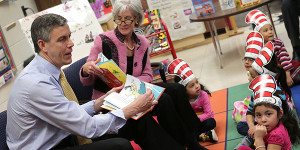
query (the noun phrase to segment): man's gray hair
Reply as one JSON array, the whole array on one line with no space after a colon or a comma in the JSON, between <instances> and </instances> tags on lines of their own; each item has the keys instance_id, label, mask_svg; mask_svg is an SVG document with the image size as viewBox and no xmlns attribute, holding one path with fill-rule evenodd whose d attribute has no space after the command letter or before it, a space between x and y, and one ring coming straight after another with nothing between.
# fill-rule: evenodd
<instances>
[{"instance_id":1,"label":"man's gray hair","mask_svg":"<svg viewBox=\"0 0 300 150\"><path fill-rule=\"evenodd\" d=\"M50 38L50 34L54 27L55 28L61 26L63 26L67 24L67 20L63 17L59 15L55 14L46 14L36 18L33 22L31 26L31 36L34 47L36 53L39 53L41 50L38 45L38 40L42 40L46 42L49 42L51 37Z\"/></svg>"},{"instance_id":2,"label":"man's gray hair","mask_svg":"<svg viewBox=\"0 0 300 150\"><path fill-rule=\"evenodd\" d=\"M143 9L140 0L116 0L113 6L113 15L115 18L118 14L118 13L122 14L127 9L132 11L134 17L138 18L137 24L135 24L135 27L139 27L143 22L144 18Z\"/></svg>"}]
</instances>

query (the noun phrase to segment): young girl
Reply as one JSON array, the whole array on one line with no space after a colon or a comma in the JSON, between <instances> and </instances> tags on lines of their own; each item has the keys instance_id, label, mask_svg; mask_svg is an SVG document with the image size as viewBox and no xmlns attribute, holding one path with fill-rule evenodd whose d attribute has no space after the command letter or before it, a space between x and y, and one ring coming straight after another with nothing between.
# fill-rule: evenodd
<instances>
[{"instance_id":1,"label":"young girl","mask_svg":"<svg viewBox=\"0 0 300 150\"><path fill-rule=\"evenodd\" d=\"M195 77L189 66L183 59L177 58L170 63L168 67L168 71L170 74L174 74L178 76L175 77L175 82L178 82L185 86L187 95L190 103L201 122L198 126L196 135L199 135L199 140L205 141L216 142L218 141L218 138L214 130L216 126L216 122L214 118L214 114L211 108L209 97L211 94L203 85L199 83L197 78L195 78Z\"/></svg>"},{"instance_id":2,"label":"young girl","mask_svg":"<svg viewBox=\"0 0 300 150\"><path fill-rule=\"evenodd\" d=\"M291 61L288 52L287 52L283 42L280 39L274 38L274 31L272 26L267 20L266 16L261 11L257 10L252 10L254 11L249 12L247 16L246 17L246 23L252 23L253 29L258 32L260 32L263 36L265 44L266 43L270 41L274 42L274 54L276 55L277 59L276 59L278 64L283 67L286 73L286 81L288 85L288 86L292 86L294 84L298 84L300 80L300 75L299 77L300 69L300 63L296 60Z\"/></svg>"},{"instance_id":3,"label":"young girl","mask_svg":"<svg viewBox=\"0 0 300 150\"><path fill-rule=\"evenodd\" d=\"M274 78L270 75L266 74L262 74L254 79L250 84L249 88L253 91L254 97L254 106L255 118L258 124L255 127L255 135L254 133L256 150L267 150L265 149L274 150L291 150L291 144L295 144L299 143L300 135L300 130L296 119L285 102L282 102L281 96L276 93L277 86ZM252 148L246 146L242 146L237 150L248 150Z\"/></svg>"}]
</instances>

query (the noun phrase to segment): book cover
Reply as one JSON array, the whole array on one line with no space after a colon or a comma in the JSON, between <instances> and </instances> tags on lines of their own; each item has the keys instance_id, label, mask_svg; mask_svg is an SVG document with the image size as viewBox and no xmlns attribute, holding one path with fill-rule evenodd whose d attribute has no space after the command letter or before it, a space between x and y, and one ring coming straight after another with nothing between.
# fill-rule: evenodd
<instances>
[{"instance_id":1,"label":"book cover","mask_svg":"<svg viewBox=\"0 0 300 150\"><path fill-rule=\"evenodd\" d=\"M226 9L236 8L235 4L235 0L219 0L219 4L220 4L222 10L228 10Z\"/></svg>"},{"instance_id":2,"label":"book cover","mask_svg":"<svg viewBox=\"0 0 300 150\"><path fill-rule=\"evenodd\" d=\"M215 11L212 0L192 0L193 5L195 10L196 15L199 16L203 16L211 14L215 12Z\"/></svg>"},{"instance_id":3,"label":"book cover","mask_svg":"<svg viewBox=\"0 0 300 150\"><path fill-rule=\"evenodd\" d=\"M242 8L256 4L260 3L260 0L236 0L237 8Z\"/></svg>"},{"instance_id":4,"label":"book cover","mask_svg":"<svg viewBox=\"0 0 300 150\"><path fill-rule=\"evenodd\" d=\"M106 109L111 110L121 109L129 104L135 100L140 95L145 94L147 90L146 91L147 88L151 89L153 94L155 98L154 101L158 101L158 100L163 92L164 92L165 88L149 83L144 82L135 77L131 76L132 75L127 75L127 77L125 85L123 89L118 93L114 92L109 95L104 99L104 103L101 107ZM149 111L153 109L151 108L143 112L141 112L132 117L133 119L137 120Z\"/></svg>"},{"instance_id":5,"label":"book cover","mask_svg":"<svg viewBox=\"0 0 300 150\"><path fill-rule=\"evenodd\" d=\"M126 75L113 60L109 59L106 58L103 54L104 53L100 53L98 57L102 59L101 60L97 65L103 72L103 75L98 77L111 88L121 86L124 82L125 84L126 79Z\"/></svg>"}]
</instances>

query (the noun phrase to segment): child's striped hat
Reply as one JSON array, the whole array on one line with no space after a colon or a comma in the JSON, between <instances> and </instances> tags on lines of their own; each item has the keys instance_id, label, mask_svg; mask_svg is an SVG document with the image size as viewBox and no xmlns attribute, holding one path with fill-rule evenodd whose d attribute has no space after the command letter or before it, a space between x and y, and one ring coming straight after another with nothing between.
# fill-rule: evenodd
<instances>
[{"instance_id":1,"label":"child's striped hat","mask_svg":"<svg viewBox=\"0 0 300 150\"><path fill-rule=\"evenodd\" d=\"M195 77L191 69L187 63L182 59L180 58L178 58L174 60L168 65L168 73L171 74L179 76L182 80L179 83L185 86L192 80L195 78Z\"/></svg>"},{"instance_id":2,"label":"child's striped hat","mask_svg":"<svg viewBox=\"0 0 300 150\"><path fill-rule=\"evenodd\" d=\"M265 103L269 103L277 106L282 109L282 102L280 98L274 95L275 92L277 87L276 82L273 76L267 74L263 74L253 79L249 86L249 89L253 92L254 96L254 106L258 104L263 102Z\"/></svg>"},{"instance_id":3,"label":"child's striped hat","mask_svg":"<svg viewBox=\"0 0 300 150\"><path fill-rule=\"evenodd\" d=\"M274 51L274 46L272 42L270 41L265 44L265 45L262 49L259 55L252 64L251 66L260 74L265 74L265 73L269 74L273 76L275 76L278 74L272 71L276 65L274 66L272 66L271 61ZM274 63L273 61L272 63ZM270 66L269 64L270 63Z\"/></svg>"},{"instance_id":4,"label":"child's striped hat","mask_svg":"<svg viewBox=\"0 0 300 150\"><path fill-rule=\"evenodd\" d=\"M256 59L258 56L263 46L264 42L263 36L258 32L254 31L252 32L247 36L246 43L247 45L245 55L244 57L250 57L248 58Z\"/></svg>"},{"instance_id":5,"label":"child's striped hat","mask_svg":"<svg viewBox=\"0 0 300 150\"><path fill-rule=\"evenodd\" d=\"M250 23L254 24L257 26L254 29L255 31L259 31L261 28L262 27L267 24L271 24L267 21L267 19L264 13L263 13L259 10L253 10L251 11L246 15L245 22L249 24Z\"/></svg>"}]
</instances>

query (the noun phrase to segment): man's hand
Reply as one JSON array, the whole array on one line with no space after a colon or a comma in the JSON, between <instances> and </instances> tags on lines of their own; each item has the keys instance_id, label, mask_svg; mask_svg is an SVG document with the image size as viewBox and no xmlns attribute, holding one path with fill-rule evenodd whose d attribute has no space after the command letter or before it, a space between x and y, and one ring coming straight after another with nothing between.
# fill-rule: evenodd
<instances>
[{"instance_id":1,"label":"man's hand","mask_svg":"<svg viewBox=\"0 0 300 150\"><path fill-rule=\"evenodd\" d=\"M152 106L157 104L159 102L153 102L155 98L153 93L151 89L147 89L147 92L145 94L141 95L138 96L136 100L135 100L131 103L122 109L126 119L128 119L136 114L140 112L146 111L148 109Z\"/></svg>"},{"instance_id":2,"label":"man's hand","mask_svg":"<svg viewBox=\"0 0 300 150\"><path fill-rule=\"evenodd\" d=\"M104 99L104 98L113 92L119 93L124 87L124 84L120 85L122 86L112 88L110 91L109 91L104 95L97 99L96 100L94 105L94 109L96 113L97 113L102 110L101 106L103 105Z\"/></svg>"},{"instance_id":3,"label":"man's hand","mask_svg":"<svg viewBox=\"0 0 300 150\"><path fill-rule=\"evenodd\" d=\"M103 74L103 72L99 69L100 68L96 65L100 62L101 58L99 58L95 61L89 61L84 64L82 68L82 76L87 77L89 75L94 75L99 76Z\"/></svg>"}]
</instances>

